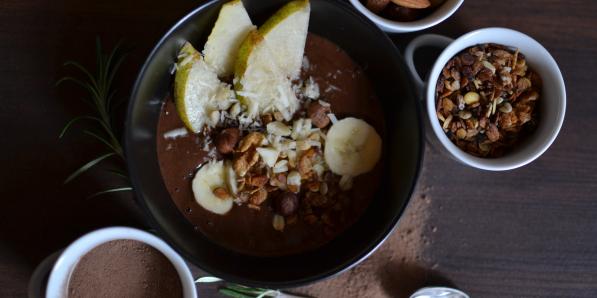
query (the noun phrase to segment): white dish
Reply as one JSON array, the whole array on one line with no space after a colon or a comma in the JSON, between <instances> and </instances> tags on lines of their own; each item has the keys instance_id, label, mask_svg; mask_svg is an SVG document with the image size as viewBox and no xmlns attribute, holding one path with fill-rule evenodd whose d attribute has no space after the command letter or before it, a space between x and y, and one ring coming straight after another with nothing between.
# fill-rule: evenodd
<instances>
[{"instance_id":1,"label":"white dish","mask_svg":"<svg viewBox=\"0 0 597 298\"><path fill-rule=\"evenodd\" d=\"M526 165L539 157L546 151L556 138L563 123L566 107L566 97L565 84L558 65L546 49L534 39L520 32L505 28L485 28L470 32L454 40L444 36L431 34L423 35L416 38L408 45L405 51L405 57L406 63L414 79L417 89L426 105L428 124L436 138L448 154L456 160L466 165L485 170L498 171L514 169ZM539 74L543 82L539 107L540 120L537 129L512 151L503 157L495 158L480 158L465 152L456 146L446 135L440 125L436 115L435 98L436 83L443 68L450 59L463 50L476 44L495 43L519 49L525 56L530 67ZM426 46L446 47L436 60L429 74L428 79L424 82L415 70L413 56L416 49Z\"/></svg>"},{"instance_id":2,"label":"white dish","mask_svg":"<svg viewBox=\"0 0 597 298\"><path fill-rule=\"evenodd\" d=\"M437 25L449 17L460 7L464 0L447 0L433 11L431 14L421 19L408 22L400 22L384 18L374 13L367 8L358 0L350 0L351 4L359 11L376 24L378 27L387 32L394 33L402 33L418 31Z\"/></svg>"},{"instance_id":3,"label":"white dish","mask_svg":"<svg viewBox=\"0 0 597 298\"><path fill-rule=\"evenodd\" d=\"M157 237L149 233L137 229L125 227L111 227L94 231L83 236L75 241L62 252L55 263L49 276L46 291L46 298L58 298L67 296L68 284L70 276L81 258L94 248L104 243L115 240L127 239L139 241L151 246L159 251L170 260L177 271L182 285L183 295L184 298L196 298L197 296L194 280L190 271L184 260L169 246L163 241Z\"/></svg>"}]
</instances>

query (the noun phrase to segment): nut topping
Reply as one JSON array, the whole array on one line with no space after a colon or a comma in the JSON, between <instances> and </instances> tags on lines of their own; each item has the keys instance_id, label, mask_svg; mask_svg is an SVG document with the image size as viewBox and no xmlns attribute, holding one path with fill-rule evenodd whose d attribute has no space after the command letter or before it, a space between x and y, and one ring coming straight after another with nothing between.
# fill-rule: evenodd
<instances>
[{"instance_id":1,"label":"nut topping","mask_svg":"<svg viewBox=\"0 0 597 298\"><path fill-rule=\"evenodd\" d=\"M523 55L517 50L511 50L504 46L493 44L484 44L471 47L452 58L445 66L436 85L436 97L437 117L441 126L451 140L461 149L476 156L489 157L498 157L503 155L525 135L529 133L536 127L537 119L536 102L539 98L542 83L540 77L529 68Z\"/></svg>"},{"instance_id":2,"label":"nut topping","mask_svg":"<svg viewBox=\"0 0 597 298\"><path fill-rule=\"evenodd\" d=\"M240 152L244 152L248 150L250 148L259 146L265 140L265 136L262 134L258 132L252 132L243 138L239 145L238 151Z\"/></svg>"},{"instance_id":3,"label":"nut topping","mask_svg":"<svg viewBox=\"0 0 597 298\"><path fill-rule=\"evenodd\" d=\"M233 152L235 147L239 140L240 136L240 129L233 127L231 128L227 128L221 131L217 137L215 142L216 148L221 154L228 154Z\"/></svg>"}]
</instances>

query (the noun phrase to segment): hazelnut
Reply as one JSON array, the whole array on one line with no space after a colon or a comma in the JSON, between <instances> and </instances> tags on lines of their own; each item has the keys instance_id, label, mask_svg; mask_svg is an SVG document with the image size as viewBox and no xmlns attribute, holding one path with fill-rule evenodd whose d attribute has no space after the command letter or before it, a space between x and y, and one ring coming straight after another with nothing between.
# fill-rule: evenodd
<instances>
[{"instance_id":1,"label":"hazelnut","mask_svg":"<svg viewBox=\"0 0 597 298\"><path fill-rule=\"evenodd\" d=\"M276 212L284 216L289 216L293 214L297 211L299 203L298 196L294 193L290 192L283 192L275 198L274 203L274 207Z\"/></svg>"},{"instance_id":2,"label":"hazelnut","mask_svg":"<svg viewBox=\"0 0 597 298\"><path fill-rule=\"evenodd\" d=\"M330 112L330 108L326 106L324 106L317 102L313 102L309 105L308 110L308 115L311 120L313 125L317 126L319 128L323 128L327 126L330 122L330 118L326 115Z\"/></svg>"},{"instance_id":3,"label":"hazelnut","mask_svg":"<svg viewBox=\"0 0 597 298\"><path fill-rule=\"evenodd\" d=\"M377 14L378 13L379 13L387 6L390 1L391 0L367 0L366 3L366 7L373 12Z\"/></svg>"},{"instance_id":4,"label":"hazelnut","mask_svg":"<svg viewBox=\"0 0 597 298\"><path fill-rule=\"evenodd\" d=\"M216 138L216 147L218 151L222 154L227 154L232 153L238 141L240 136L240 132L238 128L226 128L220 132L220 134Z\"/></svg>"}]
</instances>

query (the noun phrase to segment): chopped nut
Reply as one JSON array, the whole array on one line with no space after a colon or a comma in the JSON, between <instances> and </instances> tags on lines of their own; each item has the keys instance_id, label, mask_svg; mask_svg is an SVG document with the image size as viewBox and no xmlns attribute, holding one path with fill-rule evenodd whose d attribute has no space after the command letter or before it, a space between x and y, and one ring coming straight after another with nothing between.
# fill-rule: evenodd
<instances>
[{"instance_id":1,"label":"chopped nut","mask_svg":"<svg viewBox=\"0 0 597 298\"><path fill-rule=\"evenodd\" d=\"M464 100L467 105L470 105L478 102L480 97L478 93L476 92L467 92L464 96Z\"/></svg>"},{"instance_id":2,"label":"chopped nut","mask_svg":"<svg viewBox=\"0 0 597 298\"><path fill-rule=\"evenodd\" d=\"M233 152L240 137L240 130L237 128L227 128L222 130L216 138L216 149L222 154L228 154Z\"/></svg>"},{"instance_id":3,"label":"chopped nut","mask_svg":"<svg viewBox=\"0 0 597 298\"><path fill-rule=\"evenodd\" d=\"M277 187L283 190L286 189L286 179L287 181L286 174L284 173L280 173L273 175L270 179L270 185L276 187Z\"/></svg>"},{"instance_id":4,"label":"chopped nut","mask_svg":"<svg viewBox=\"0 0 597 298\"><path fill-rule=\"evenodd\" d=\"M283 216L276 214L273 217L273 219L272 224L274 229L278 231L283 231L285 227L285 220Z\"/></svg>"},{"instance_id":5,"label":"chopped nut","mask_svg":"<svg viewBox=\"0 0 597 298\"><path fill-rule=\"evenodd\" d=\"M267 199L268 193L264 188L260 188L252 194L249 199L249 202L254 205L259 205L265 201Z\"/></svg>"},{"instance_id":6,"label":"chopped nut","mask_svg":"<svg viewBox=\"0 0 597 298\"><path fill-rule=\"evenodd\" d=\"M318 192L320 191L320 187L321 183L318 181L310 181L306 183L305 184L306 189L307 189L312 192Z\"/></svg>"},{"instance_id":7,"label":"chopped nut","mask_svg":"<svg viewBox=\"0 0 597 298\"><path fill-rule=\"evenodd\" d=\"M467 131L465 129L461 128L457 130L457 136L459 139L463 139L466 138L467 134Z\"/></svg>"},{"instance_id":8,"label":"chopped nut","mask_svg":"<svg viewBox=\"0 0 597 298\"><path fill-rule=\"evenodd\" d=\"M460 111L458 114L459 118L466 120L467 119L471 118L472 115L471 112L467 111Z\"/></svg>"},{"instance_id":9,"label":"chopped nut","mask_svg":"<svg viewBox=\"0 0 597 298\"><path fill-rule=\"evenodd\" d=\"M277 111L273 113L274 119L277 121L284 121L284 118L281 112Z\"/></svg>"},{"instance_id":10,"label":"chopped nut","mask_svg":"<svg viewBox=\"0 0 597 298\"><path fill-rule=\"evenodd\" d=\"M231 199L232 197L226 189L221 187L218 187L213 190L213 194L220 199L224 200Z\"/></svg>"},{"instance_id":11,"label":"chopped nut","mask_svg":"<svg viewBox=\"0 0 597 298\"><path fill-rule=\"evenodd\" d=\"M291 171L287 176L286 180L287 186L289 190L296 193L300 190L301 180L301 176L299 172L295 171Z\"/></svg>"},{"instance_id":12,"label":"chopped nut","mask_svg":"<svg viewBox=\"0 0 597 298\"><path fill-rule=\"evenodd\" d=\"M450 140L463 150L474 155L484 157L498 157L507 153L512 146L519 143L518 139L536 127L537 121L533 121L536 114L535 106L541 89L542 80L527 64L524 55L517 49L513 50L505 46L494 44L483 44L466 49L449 60L444 67L436 83L436 113L438 121Z\"/></svg>"},{"instance_id":13,"label":"chopped nut","mask_svg":"<svg viewBox=\"0 0 597 298\"><path fill-rule=\"evenodd\" d=\"M311 157L307 154L303 154L299 160L298 165L298 170L301 176L303 177L307 177L310 173L313 167Z\"/></svg>"},{"instance_id":14,"label":"chopped nut","mask_svg":"<svg viewBox=\"0 0 597 298\"><path fill-rule=\"evenodd\" d=\"M496 125L494 124L490 124L488 129L486 132L486 134L489 140L493 142L497 141L499 139L500 135L499 131Z\"/></svg>"},{"instance_id":15,"label":"chopped nut","mask_svg":"<svg viewBox=\"0 0 597 298\"><path fill-rule=\"evenodd\" d=\"M255 176L249 177L246 179L245 180L247 185L253 186L256 187L261 187L265 185L268 181L270 179L266 176L268 175L257 175Z\"/></svg>"},{"instance_id":16,"label":"chopped nut","mask_svg":"<svg viewBox=\"0 0 597 298\"><path fill-rule=\"evenodd\" d=\"M248 150L249 148L254 147L260 146L265 139L264 135L258 132L252 132L250 133L241 140L238 151L240 152L244 152Z\"/></svg>"},{"instance_id":17,"label":"chopped nut","mask_svg":"<svg viewBox=\"0 0 597 298\"><path fill-rule=\"evenodd\" d=\"M352 188L353 184L353 178L350 176L345 175L343 176L342 176L339 182L340 189L344 191L349 190Z\"/></svg>"},{"instance_id":18,"label":"chopped nut","mask_svg":"<svg viewBox=\"0 0 597 298\"><path fill-rule=\"evenodd\" d=\"M504 104L500 106L499 111L503 113L510 113L512 111L512 107L510 103L507 102L505 103Z\"/></svg>"},{"instance_id":19,"label":"chopped nut","mask_svg":"<svg viewBox=\"0 0 597 298\"><path fill-rule=\"evenodd\" d=\"M277 162L272 169L273 173L281 173L286 172L289 170L288 165L288 161L286 160L281 160Z\"/></svg>"},{"instance_id":20,"label":"chopped nut","mask_svg":"<svg viewBox=\"0 0 597 298\"><path fill-rule=\"evenodd\" d=\"M237 102L238 103L233 104L231 108L230 109L230 116L235 117L239 115L242 109L241 104Z\"/></svg>"},{"instance_id":21,"label":"chopped nut","mask_svg":"<svg viewBox=\"0 0 597 298\"><path fill-rule=\"evenodd\" d=\"M281 121L274 121L267 124L267 129L268 133L279 136L289 136L291 133L291 129Z\"/></svg>"},{"instance_id":22,"label":"chopped nut","mask_svg":"<svg viewBox=\"0 0 597 298\"><path fill-rule=\"evenodd\" d=\"M236 174L241 177L244 177L247 172L259 161L259 155L256 150L251 150L240 155L235 158L233 164L233 168Z\"/></svg>"}]
</instances>

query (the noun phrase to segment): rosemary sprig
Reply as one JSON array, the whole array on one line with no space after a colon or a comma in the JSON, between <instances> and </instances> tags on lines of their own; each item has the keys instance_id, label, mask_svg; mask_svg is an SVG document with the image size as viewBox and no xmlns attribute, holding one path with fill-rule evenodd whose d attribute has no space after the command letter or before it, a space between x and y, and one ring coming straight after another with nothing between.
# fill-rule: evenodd
<instances>
[{"instance_id":1,"label":"rosemary sprig","mask_svg":"<svg viewBox=\"0 0 597 298\"><path fill-rule=\"evenodd\" d=\"M128 191L132 189L128 183L128 176L123 166L124 158L123 148L117 135L113 121L113 116L117 107L124 101L115 101L116 90L112 89L115 76L126 55L120 48L120 43L116 45L110 53L103 53L101 42L97 37L96 42L96 71L94 75L78 62L68 61L64 63L64 67L73 67L78 70L83 77L83 80L72 76L66 76L57 81L56 86L66 82L72 82L86 91L90 97L82 99L92 108L92 114L75 117L67 123L59 134L59 138L63 137L74 125L82 121L91 122L94 126L88 130L83 130L84 135L92 138L105 146L109 151L93 159L80 167L65 179L64 184L68 183L75 179L104 160L116 159L120 168L111 170L109 172L127 181L128 184L97 192L88 197L93 197L104 194L117 192Z\"/></svg>"},{"instance_id":2,"label":"rosemary sprig","mask_svg":"<svg viewBox=\"0 0 597 298\"><path fill-rule=\"evenodd\" d=\"M249 287L237 284L227 283L218 289L220 293L226 296L236 298L281 298L309 298L308 296L304 296L296 295L284 292L277 290L262 288L257 288ZM199 278L194 282L199 283L209 283L222 282L223 280L216 277L208 276L203 277Z\"/></svg>"}]
</instances>

